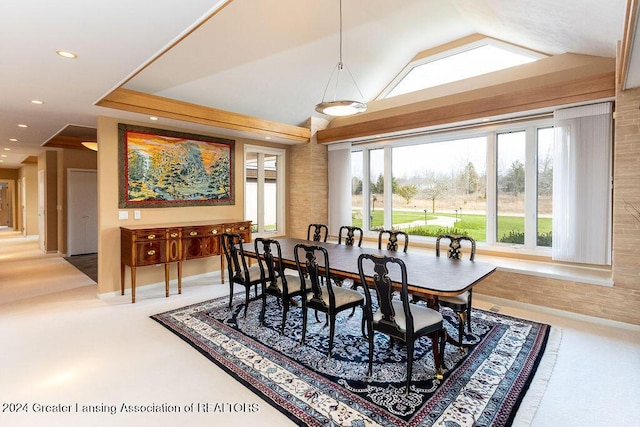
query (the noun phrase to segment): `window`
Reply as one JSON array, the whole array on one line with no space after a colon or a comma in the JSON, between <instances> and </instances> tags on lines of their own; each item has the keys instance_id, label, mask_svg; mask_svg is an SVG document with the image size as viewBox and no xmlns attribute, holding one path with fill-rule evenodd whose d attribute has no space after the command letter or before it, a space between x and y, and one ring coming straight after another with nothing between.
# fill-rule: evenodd
<instances>
[{"instance_id":1,"label":"window","mask_svg":"<svg viewBox=\"0 0 640 427\"><path fill-rule=\"evenodd\" d=\"M465 234L498 250L508 251L514 248L537 250L549 256L552 244L554 151L554 134L553 119L549 117L533 121L481 127L473 129L444 132L361 145L352 148L352 199L353 224L362 225L372 237L382 228L402 229L419 240L432 238L443 233ZM362 182L364 176L369 176L369 183Z\"/></svg>"},{"instance_id":2,"label":"window","mask_svg":"<svg viewBox=\"0 0 640 427\"><path fill-rule=\"evenodd\" d=\"M378 149L368 150L369 160L368 164L370 181L369 184L369 200L370 204L369 217L369 230L380 230L384 226L385 192L387 186L384 179L384 149Z\"/></svg>"},{"instance_id":3,"label":"window","mask_svg":"<svg viewBox=\"0 0 640 427\"><path fill-rule=\"evenodd\" d=\"M553 136L554 129L551 127L538 129L537 146L537 241L537 246L548 247L552 247L552 217L553 211L552 207L553 185Z\"/></svg>"},{"instance_id":4,"label":"window","mask_svg":"<svg viewBox=\"0 0 640 427\"><path fill-rule=\"evenodd\" d=\"M374 237L379 229L400 228L414 237L413 241L427 241L444 232L471 236L483 245L497 251L509 252L515 249L550 256L553 260L598 265L611 265L612 102L605 102L556 110L552 116L504 123L429 132L409 136L358 144L352 147L352 208L354 225L362 224L368 235ZM368 182L361 181L368 176Z\"/></svg>"},{"instance_id":5,"label":"window","mask_svg":"<svg viewBox=\"0 0 640 427\"><path fill-rule=\"evenodd\" d=\"M525 244L525 152L526 134L525 130L516 132L502 133L497 134L497 231L496 240L501 243L520 244Z\"/></svg>"},{"instance_id":6,"label":"window","mask_svg":"<svg viewBox=\"0 0 640 427\"><path fill-rule=\"evenodd\" d=\"M481 39L450 49L426 56L422 53L416 56L382 94L379 98L387 98L484 74L535 61L545 56L541 54L491 38L481 38Z\"/></svg>"},{"instance_id":7,"label":"window","mask_svg":"<svg viewBox=\"0 0 640 427\"><path fill-rule=\"evenodd\" d=\"M273 234L284 231L284 161L285 154L283 150L276 150L263 147L245 146L245 219L252 221L252 232L258 235Z\"/></svg>"},{"instance_id":8,"label":"window","mask_svg":"<svg viewBox=\"0 0 640 427\"><path fill-rule=\"evenodd\" d=\"M474 137L436 142L394 147L392 153L393 227L403 229L412 235L436 236L446 231L469 234L478 241L485 241L486 193L485 179L486 173L486 137Z\"/></svg>"},{"instance_id":9,"label":"window","mask_svg":"<svg viewBox=\"0 0 640 427\"><path fill-rule=\"evenodd\" d=\"M351 187L352 203L353 207L352 212L352 225L360 227L363 227L363 182L363 151L356 151L351 153L351 170L352 168L351 177Z\"/></svg>"}]
</instances>

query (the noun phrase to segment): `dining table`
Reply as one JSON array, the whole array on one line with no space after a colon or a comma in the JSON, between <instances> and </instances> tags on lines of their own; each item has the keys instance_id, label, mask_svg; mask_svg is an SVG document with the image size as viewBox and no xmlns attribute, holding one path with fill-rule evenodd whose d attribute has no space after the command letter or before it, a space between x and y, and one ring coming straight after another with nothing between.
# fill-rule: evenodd
<instances>
[{"instance_id":1,"label":"dining table","mask_svg":"<svg viewBox=\"0 0 640 427\"><path fill-rule=\"evenodd\" d=\"M327 242L310 241L305 239L291 238L277 238L281 247L282 257L279 261L287 268L296 269L294 249L297 244L314 245L320 246L326 249L329 257L330 276L342 279L350 279L356 282L360 281L358 269L358 256L365 253L396 257L402 260L406 266L407 272L408 292L414 295L426 299L437 308L438 296L453 296L461 294L470 289L480 281L495 271L497 267L489 263L443 257L432 256L423 252L398 252L375 248L351 246ZM256 258L256 253L254 243L243 243L243 251L246 256ZM398 272L390 271L390 279L399 287L401 280ZM322 260L318 260L321 267Z\"/></svg>"},{"instance_id":2,"label":"dining table","mask_svg":"<svg viewBox=\"0 0 640 427\"><path fill-rule=\"evenodd\" d=\"M329 272L331 276L341 280L350 279L356 284L361 281L358 269L358 259L361 254L373 254L396 257L404 262L407 272L407 287L409 293L426 300L428 306L435 310L439 310L439 297L459 295L470 289L483 279L491 274L496 270L496 266L490 263L436 256L417 251L411 252L390 251L385 249L344 245L335 243L312 241L296 238L277 238L281 248L282 257L276 261L282 263L285 268L297 270L294 253L296 245L300 244L321 246L327 250L329 261ZM257 258L254 241L242 244L242 250L247 257ZM401 284L400 273L397 269L392 269L389 274L392 284L400 288ZM471 344L459 342L447 333L447 341L456 346L465 347ZM319 266L324 267L322 259L317 259ZM304 263L304 257L299 260Z\"/></svg>"}]
</instances>

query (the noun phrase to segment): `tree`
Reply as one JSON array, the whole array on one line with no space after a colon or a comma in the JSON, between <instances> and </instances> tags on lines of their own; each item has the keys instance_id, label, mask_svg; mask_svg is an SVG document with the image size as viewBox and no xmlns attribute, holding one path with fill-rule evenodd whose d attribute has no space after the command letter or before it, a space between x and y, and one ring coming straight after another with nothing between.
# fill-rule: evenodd
<instances>
[{"instance_id":1,"label":"tree","mask_svg":"<svg viewBox=\"0 0 640 427\"><path fill-rule=\"evenodd\" d=\"M352 177L352 194L354 194L358 195L362 194L362 190L363 184L362 180L357 177L353 176L355 177Z\"/></svg>"},{"instance_id":2,"label":"tree","mask_svg":"<svg viewBox=\"0 0 640 427\"><path fill-rule=\"evenodd\" d=\"M525 167L523 163L516 159L511 165L506 174L499 179L499 185L502 191L516 195L517 195L525 191Z\"/></svg>"},{"instance_id":3,"label":"tree","mask_svg":"<svg viewBox=\"0 0 640 427\"><path fill-rule=\"evenodd\" d=\"M414 185L405 185L401 186L398 186L398 187L395 193L404 199L407 203L408 204L410 204L412 199L418 194L418 187Z\"/></svg>"},{"instance_id":4,"label":"tree","mask_svg":"<svg viewBox=\"0 0 640 427\"><path fill-rule=\"evenodd\" d=\"M423 191L426 197L432 201L432 212L435 213L435 201L439 198L446 194L449 188L449 180L447 176L441 175L437 175L432 172L427 172L426 174L424 187Z\"/></svg>"},{"instance_id":5,"label":"tree","mask_svg":"<svg viewBox=\"0 0 640 427\"><path fill-rule=\"evenodd\" d=\"M459 175L457 179L459 188L463 189L464 193L468 195L476 193L478 191L479 177L472 162L468 162Z\"/></svg>"},{"instance_id":6,"label":"tree","mask_svg":"<svg viewBox=\"0 0 640 427\"><path fill-rule=\"evenodd\" d=\"M538 178L538 191L539 195L543 195L548 196L552 195L553 183L553 162L551 157L548 154L540 163L539 167Z\"/></svg>"},{"instance_id":7,"label":"tree","mask_svg":"<svg viewBox=\"0 0 640 427\"><path fill-rule=\"evenodd\" d=\"M373 182L370 183L370 193L373 194L383 194L384 192L384 178L382 174L379 174L375 183Z\"/></svg>"}]
</instances>

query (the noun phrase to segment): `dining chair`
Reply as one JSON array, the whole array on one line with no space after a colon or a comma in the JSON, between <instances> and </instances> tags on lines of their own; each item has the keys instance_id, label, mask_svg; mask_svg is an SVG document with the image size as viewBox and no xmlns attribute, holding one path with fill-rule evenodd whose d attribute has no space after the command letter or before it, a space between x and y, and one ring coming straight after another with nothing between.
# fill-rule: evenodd
<instances>
[{"instance_id":1,"label":"dining chair","mask_svg":"<svg viewBox=\"0 0 640 427\"><path fill-rule=\"evenodd\" d=\"M406 266L400 258L371 254L361 254L358 258L358 269L361 282L369 285L364 287L366 300L364 309L369 349L368 376L371 377L373 369L374 339L374 331L380 332L405 343L407 354L407 376L405 394L409 393L411 383L414 358L414 348L416 340L426 335L431 338L436 374L437 379L443 379L443 361L447 336L443 323L443 318L440 312L427 307L410 303L408 291ZM393 298L394 288L389 276L390 266L398 273L394 280L400 279L400 298ZM370 287L376 292L377 310L373 313L374 305Z\"/></svg>"},{"instance_id":2,"label":"dining chair","mask_svg":"<svg viewBox=\"0 0 640 427\"><path fill-rule=\"evenodd\" d=\"M462 294L454 296L439 296L439 306L447 307L454 311L458 317L458 341L461 346L464 332L464 326L466 322L468 332L471 333L472 288ZM475 257L476 247L476 241L472 238L468 236L447 234L442 234L436 238L436 256L440 256L441 250L441 240L449 240L449 245L447 251L448 258L453 259L462 259L465 251L469 253L469 260L473 261ZM469 246L466 250L463 246L463 242L468 242Z\"/></svg>"},{"instance_id":3,"label":"dining chair","mask_svg":"<svg viewBox=\"0 0 640 427\"><path fill-rule=\"evenodd\" d=\"M409 237L407 233L399 230L380 230L378 238L378 249L381 250L383 249L383 237L387 236L386 237L386 249L390 251L398 251L399 247L399 240L403 240L403 252L407 252L409 240Z\"/></svg>"},{"instance_id":4,"label":"dining chair","mask_svg":"<svg viewBox=\"0 0 640 427\"><path fill-rule=\"evenodd\" d=\"M302 291L305 295L302 299L303 322L301 344L305 343L306 336L307 314L309 309L315 310L317 320L317 312L326 313L330 329L328 349L328 357L331 357L335 332L336 315L345 310L364 305L364 295L354 290L333 285L329 274L330 268L328 251L323 247L315 245L307 245L299 243L294 248L294 256L300 279ZM320 257L320 265L317 258Z\"/></svg>"},{"instance_id":5,"label":"dining chair","mask_svg":"<svg viewBox=\"0 0 640 427\"><path fill-rule=\"evenodd\" d=\"M307 236L307 240L314 241L319 241L326 242L328 235L328 226L324 224L313 223L308 225Z\"/></svg>"},{"instance_id":6,"label":"dining chair","mask_svg":"<svg viewBox=\"0 0 640 427\"><path fill-rule=\"evenodd\" d=\"M268 294L276 297L279 305L282 304L282 319L281 334L284 334L288 310L290 309L291 298L302 295L303 291L300 280L297 274L293 275L285 274L284 268L282 263L277 261L283 258L280 243L275 239L256 238L254 241L255 251L257 258L257 262L260 272L262 287L262 309L260 322L261 326L264 325L264 320L266 309L266 298Z\"/></svg>"},{"instance_id":7,"label":"dining chair","mask_svg":"<svg viewBox=\"0 0 640 427\"><path fill-rule=\"evenodd\" d=\"M363 235L363 231L360 227L350 226L341 226L339 230L338 239L338 244L343 244L343 231L344 233L344 245L350 246L354 246L357 238L357 246L360 247L362 243Z\"/></svg>"},{"instance_id":8,"label":"dining chair","mask_svg":"<svg viewBox=\"0 0 640 427\"><path fill-rule=\"evenodd\" d=\"M227 264L230 290L229 301L229 309L233 307L234 284L238 284L244 286L245 290L245 300L244 315L246 318L247 309L249 302L255 300L260 297L257 292L258 285L262 284L261 271L257 264L249 268L242 246L244 242L240 234L224 233L221 236L222 245ZM250 298L250 288L254 286L255 298Z\"/></svg>"}]
</instances>

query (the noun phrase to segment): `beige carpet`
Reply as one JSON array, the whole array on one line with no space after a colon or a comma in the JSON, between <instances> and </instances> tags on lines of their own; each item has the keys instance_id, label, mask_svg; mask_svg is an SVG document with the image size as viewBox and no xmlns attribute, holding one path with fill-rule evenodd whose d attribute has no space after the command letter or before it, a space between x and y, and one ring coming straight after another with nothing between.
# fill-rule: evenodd
<instances>
[{"instance_id":1,"label":"beige carpet","mask_svg":"<svg viewBox=\"0 0 640 427\"><path fill-rule=\"evenodd\" d=\"M0 231L0 305L24 299L31 298L84 286L95 286L96 282L56 254L45 254L39 249L37 238L20 236L20 233L5 229Z\"/></svg>"}]
</instances>

